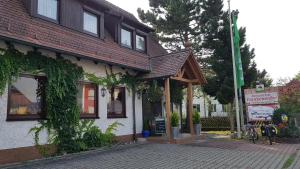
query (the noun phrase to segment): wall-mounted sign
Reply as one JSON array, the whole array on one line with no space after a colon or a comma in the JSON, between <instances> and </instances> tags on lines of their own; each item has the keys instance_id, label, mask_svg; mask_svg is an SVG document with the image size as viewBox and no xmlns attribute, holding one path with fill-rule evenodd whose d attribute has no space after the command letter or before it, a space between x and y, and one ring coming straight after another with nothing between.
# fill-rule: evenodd
<instances>
[{"instance_id":1,"label":"wall-mounted sign","mask_svg":"<svg viewBox=\"0 0 300 169\"><path fill-rule=\"evenodd\" d=\"M272 104L270 105L258 105L248 106L248 116L250 121L267 120L265 119L270 120L271 116L273 115L275 110L279 108L279 105L277 104Z\"/></svg>"},{"instance_id":2,"label":"wall-mounted sign","mask_svg":"<svg viewBox=\"0 0 300 169\"><path fill-rule=\"evenodd\" d=\"M272 92L268 93L253 93L245 94L245 100L247 104L248 105L252 105L269 104L277 104L278 102L278 93L276 92Z\"/></svg>"},{"instance_id":3,"label":"wall-mounted sign","mask_svg":"<svg viewBox=\"0 0 300 169\"><path fill-rule=\"evenodd\" d=\"M264 84L260 84L256 85L256 92L260 92L264 91Z\"/></svg>"}]
</instances>

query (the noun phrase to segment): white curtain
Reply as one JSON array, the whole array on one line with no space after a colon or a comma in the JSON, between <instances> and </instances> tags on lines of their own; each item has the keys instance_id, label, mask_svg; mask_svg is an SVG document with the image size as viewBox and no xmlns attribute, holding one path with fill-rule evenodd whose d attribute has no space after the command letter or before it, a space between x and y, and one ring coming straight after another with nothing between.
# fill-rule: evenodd
<instances>
[{"instance_id":1,"label":"white curtain","mask_svg":"<svg viewBox=\"0 0 300 169\"><path fill-rule=\"evenodd\" d=\"M57 16L58 8L57 10L58 4L58 0L38 0L38 14L41 15L45 16L52 19L57 20Z\"/></svg>"}]
</instances>

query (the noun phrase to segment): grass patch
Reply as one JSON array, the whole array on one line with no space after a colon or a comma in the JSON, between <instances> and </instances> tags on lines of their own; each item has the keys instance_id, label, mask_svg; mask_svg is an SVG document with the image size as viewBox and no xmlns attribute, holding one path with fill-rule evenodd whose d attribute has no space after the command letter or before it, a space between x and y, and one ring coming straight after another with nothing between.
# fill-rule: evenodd
<instances>
[{"instance_id":1,"label":"grass patch","mask_svg":"<svg viewBox=\"0 0 300 169\"><path fill-rule=\"evenodd\" d=\"M293 163L295 159L296 155L295 153L291 155L290 156L285 162L282 168L282 169L286 169L290 167Z\"/></svg>"}]
</instances>

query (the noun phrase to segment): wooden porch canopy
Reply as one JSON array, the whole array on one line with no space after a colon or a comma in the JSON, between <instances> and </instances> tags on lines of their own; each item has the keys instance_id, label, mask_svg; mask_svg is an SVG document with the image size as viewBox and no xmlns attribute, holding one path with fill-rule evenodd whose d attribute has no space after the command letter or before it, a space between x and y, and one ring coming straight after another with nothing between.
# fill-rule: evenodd
<instances>
[{"instance_id":1,"label":"wooden porch canopy","mask_svg":"<svg viewBox=\"0 0 300 169\"><path fill-rule=\"evenodd\" d=\"M171 114L170 91L170 79L178 81L187 87L188 114L189 118L189 123L191 134L194 134L193 127L192 119L193 107L193 92L192 85L202 85L207 83L207 82L198 63L195 58L191 50L185 50L176 53L172 53L164 55L154 57L150 58L151 68L151 72L144 77L147 79L156 79L161 78L165 80L164 92L166 103L166 133L168 138L170 142L172 142L171 131L170 118Z\"/></svg>"}]
</instances>

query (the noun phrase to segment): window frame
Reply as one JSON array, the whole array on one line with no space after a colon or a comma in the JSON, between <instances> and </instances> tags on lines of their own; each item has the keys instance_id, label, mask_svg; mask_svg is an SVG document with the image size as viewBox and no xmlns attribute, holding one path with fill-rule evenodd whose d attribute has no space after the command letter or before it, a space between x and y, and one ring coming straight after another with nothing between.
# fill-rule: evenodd
<instances>
[{"instance_id":1,"label":"window frame","mask_svg":"<svg viewBox=\"0 0 300 169\"><path fill-rule=\"evenodd\" d=\"M134 38L133 39L134 35L134 30L131 29L125 26L122 26L120 29L120 45L123 47L134 50L135 49ZM122 29L126 31L130 32L131 36L130 35L131 38L131 42L130 40L131 44L131 47L126 45L122 43Z\"/></svg>"},{"instance_id":2,"label":"window frame","mask_svg":"<svg viewBox=\"0 0 300 169\"><path fill-rule=\"evenodd\" d=\"M83 10L82 17L82 29L84 33L97 37L99 37L101 33L100 29L101 19L102 17L97 14L94 12L88 9L84 8ZM96 34L87 30L84 29L84 14L86 13L90 15L95 16L97 19L97 32Z\"/></svg>"},{"instance_id":3,"label":"window frame","mask_svg":"<svg viewBox=\"0 0 300 169\"><path fill-rule=\"evenodd\" d=\"M118 42L120 46L125 48L129 49L145 54L147 54L148 50L148 41L147 43L148 38L148 34L127 24L122 22L123 23L118 24L118 26L117 26L119 31L118 32ZM126 45L123 45L122 42L122 29L123 29L127 31L131 32L131 42L132 46L131 48ZM140 50L136 48L136 37L137 35L143 37L145 41L145 50Z\"/></svg>"},{"instance_id":4,"label":"window frame","mask_svg":"<svg viewBox=\"0 0 300 169\"><path fill-rule=\"evenodd\" d=\"M123 111L121 115L117 115L117 113L116 115L115 112L108 112L108 106L107 109L107 117L108 119L121 118L127 118L126 111L126 88L122 86L117 86L112 89L116 89L116 88L122 91L123 92L122 99L123 99L122 106ZM107 106L110 101L111 101L111 97L108 103L106 103ZM109 91L108 94L111 94ZM110 114L110 113L115 113L114 114Z\"/></svg>"},{"instance_id":5,"label":"window frame","mask_svg":"<svg viewBox=\"0 0 300 169\"><path fill-rule=\"evenodd\" d=\"M46 120L47 118L47 113L46 96L46 89L42 97L42 112L37 113L39 114L32 115L34 114L26 115L14 115L10 114L11 104L11 89L13 84L10 84L8 88L7 112L7 116L6 121L25 121L42 120ZM36 79L36 78L45 80L46 84L47 82L47 78L46 76L36 75L22 74L18 77L23 77Z\"/></svg>"},{"instance_id":6,"label":"window frame","mask_svg":"<svg viewBox=\"0 0 300 169\"><path fill-rule=\"evenodd\" d=\"M95 104L95 113L93 114L89 114L83 113L81 110L80 113L80 118L83 119L97 119L101 118L99 116L99 86L97 84L90 82L85 81L81 81L77 84L83 84L94 85L95 87L95 97L94 95L96 103Z\"/></svg>"},{"instance_id":7,"label":"window frame","mask_svg":"<svg viewBox=\"0 0 300 169\"><path fill-rule=\"evenodd\" d=\"M34 13L36 16L37 17L42 19L48 21L58 24L59 24L60 18L60 12L61 14L60 5L61 7L60 3L60 0L57 0L57 16L56 20L52 18L50 18L46 16L39 14L38 9L38 1L40 0L34 0Z\"/></svg>"},{"instance_id":8,"label":"window frame","mask_svg":"<svg viewBox=\"0 0 300 169\"><path fill-rule=\"evenodd\" d=\"M135 42L135 43L135 47L136 51L143 52L141 53L146 53L147 51L147 46L146 35L145 35L141 33L136 33L135 37L135 41L136 41L137 36L139 36L143 38L144 38L144 50L142 50L137 48L137 42Z\"/></svg>"}]
</instances>

